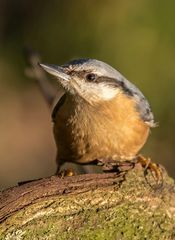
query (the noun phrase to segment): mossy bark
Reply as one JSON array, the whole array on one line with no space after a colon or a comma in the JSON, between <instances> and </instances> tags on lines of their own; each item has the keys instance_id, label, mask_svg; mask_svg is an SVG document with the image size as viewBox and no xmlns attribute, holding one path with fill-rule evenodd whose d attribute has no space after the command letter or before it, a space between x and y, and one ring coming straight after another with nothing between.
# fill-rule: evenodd
<instances>
[{"instance_id":1,"label":"mossy bark","mask_svg":"<svg viewBox=\"0 0 175 240\"><path fill-rule=\"evenodd\" d=\"M149 239L153 240L162 239L175 239L175 187L174 182L163 170L163 186L157 186L155 180L150 173L145 177L143 173L143 169L137 165L134 169L130 170L125 174L110 173L98 174L89 174L63 178L53 177L36 181L17 187L3 191L0 196L0 239L8 240L23 239L68 239L72 240L85 239L91 240L98 239L116 239L131 240Z\"/></svg>"}]
</instances>

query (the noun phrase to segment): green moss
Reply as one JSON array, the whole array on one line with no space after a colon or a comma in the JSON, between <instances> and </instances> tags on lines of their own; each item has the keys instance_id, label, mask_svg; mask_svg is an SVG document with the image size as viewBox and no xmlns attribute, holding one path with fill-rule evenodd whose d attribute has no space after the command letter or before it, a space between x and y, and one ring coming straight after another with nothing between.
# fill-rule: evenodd
<instances>
[{"instance_id":1,"label":"green moss","mask_svg":"<svg viewBox=\"0 0 175 240\"><path fill-rule=\"evenodd\" d=\"M3 239L17 239L17 233L20 235L22 233L22 239L57 239L64 240L68 239L72 240L85 239L91 240L120 239L125 240L133 239L131 240L150 239L173 239L175 236L175 231L173 236L172 226L172 222L160 209L148 214L147 210L144 210L145 206L143 206L136 204L122 204L122 203L118 206L108 209L108 212L106 214L106 209L102 209L99 211L95 208L78 213L72 216L67 216L43 217L36 220L32 220L29 224L23 226L20 230L22 232L16 232L19 230L7 232Z\"/></svg>"}]
</instances>

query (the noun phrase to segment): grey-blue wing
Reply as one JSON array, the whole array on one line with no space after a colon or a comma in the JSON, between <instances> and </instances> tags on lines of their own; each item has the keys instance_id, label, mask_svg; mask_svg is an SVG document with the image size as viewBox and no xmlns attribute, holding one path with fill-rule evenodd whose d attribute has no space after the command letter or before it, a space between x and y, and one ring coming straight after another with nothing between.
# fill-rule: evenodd
<instances>
[{"instance_id":1,"label":"grey-blue wing","mask_svg":"<svg viewBox=\"0 0 175 240\"><path fill-rule=\"evenodd\" d=\"M124 87L127 89L129 89L129 94L134 98L136 102L136 106L139 113L144 122L145 122L151 127L155 127L156 125L154 121L154 116L152 112L151 108L147 100L140 90L133 84L123 77L123 78L120 80L124 82ZM127 94L127 91L126 92Z\"/></svg>"}]
</instances>

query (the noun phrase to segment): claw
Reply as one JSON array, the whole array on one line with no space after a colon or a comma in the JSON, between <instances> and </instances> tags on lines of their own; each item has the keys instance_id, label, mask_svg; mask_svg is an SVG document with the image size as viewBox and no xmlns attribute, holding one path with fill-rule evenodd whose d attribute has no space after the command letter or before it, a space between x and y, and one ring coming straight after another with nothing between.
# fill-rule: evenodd
<instances>
[{"instance_id":1,"label":"claw","mask_svg":"<svg viewBox=\"0 0 175 240\"><path fill-rule=\"evenodd\" d=\"M136 161L141 164L144 169L144 174L146 177L148 169L150 170L152 175L157 183L161 183L162 186L163 184L163 175L161 167L157 164L152 162L150 158L145 158L144 156L140 155L136 158Z\"/></svg>"}]
</instances>

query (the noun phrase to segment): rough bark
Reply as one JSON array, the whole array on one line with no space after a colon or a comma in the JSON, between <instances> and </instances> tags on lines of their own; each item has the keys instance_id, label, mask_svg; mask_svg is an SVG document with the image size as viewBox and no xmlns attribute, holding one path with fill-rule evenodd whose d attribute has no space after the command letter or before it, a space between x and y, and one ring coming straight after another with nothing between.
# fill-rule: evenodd
<instances>
[{"instance_id":1,"label":"rough bark","mask_svg":"<svg viewBox=\"0 0 175 240\"><path fill-rule=\"evenodd\" d=\"M175 188L174 181L167 174L165 170L163 172L163 186L158 185L150 172L145 179L141 166L137 164L134 168L126 172L126 174L120 173L88 174L74 176L61 179L55 176L48 178L28 183L17 187L11 188L0 193L0 239L10 240L11 239L71 239L75 240L82 239L125 239L129 240L142 239L175 239Z\"/></svg>"}]
</instances>

